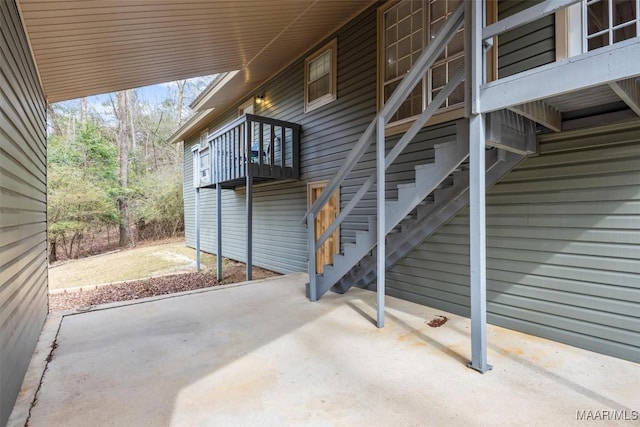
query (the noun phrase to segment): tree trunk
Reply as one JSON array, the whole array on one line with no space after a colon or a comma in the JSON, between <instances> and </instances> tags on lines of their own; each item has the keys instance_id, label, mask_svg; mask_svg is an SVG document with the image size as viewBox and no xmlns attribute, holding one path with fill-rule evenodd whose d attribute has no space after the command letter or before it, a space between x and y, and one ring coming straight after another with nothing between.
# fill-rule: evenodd
<instances>
[{"instance_id":1,"label":"tree trunk","mask_svg":"<svg viewBox=\"0 0 640 427\"><path fill-rule=\"evenodd\" d=\"M81 107L80 112L81 116L80 117L81 125L85 124L87 120L87 99L88 98L85 97L81 98Z\"/></svg>"},{"instance_id":2,"label":"tree trunk","mask_svg":"<svg viewBox=\"0 0 640 427\"><path fill-rule=\"evenodd\" d=\"M136 131L134 119L134 103L131 96L132 95L131 91L125 91L126 97L128 114L130 123L130 129L129 129L131 140L131 146L133 151L135 151L137 147L136 138Z\"/></svg>"},{"instance_id":3,"label":"tree trunk","mask_svg":"<svg viewBox=\"0 0 640 427\"><path fill-rule=\"evenodd\" d=\"M55 240L50 240L49 243L49 264L53 263L57 261L57 250L56 245L57 241Z\"/></svg>"},{"instance_id":4,"label":"tree trunk","mask_svg":"<svg viewBox=\"0 0 640 427\"><path fill-rule=\"evenodd\" d=\"M47 105L48 124L52 127L54 135L62 135L63 133L61 126L63 119L59 117L55 109L51 104Z\"/></svg>"},{"instance_id":5,"label":"tree trunk","mask_svg":"<svg viewBox=\"0 0 640 427\"><path fill-rule=\"evenodd\" d=\"M182 124L182 115L184 99L184 95L186 83L186 80L182 80L180 81L176 81L177 87L178 89L176 107L177 111L176 112L176 127L179 128Z\"/></svg>"},{"instance_id":6,"label":"tree trunk","mask_svg":"<svg viewBox=\"0 0 640 427\"><path fill-rule=\"evenodd\" d=\"M128 188L128 169L129 161L128 157L129 151L129 120L127 96L126 91L121 91L116 93L117 99L118 138L119 158L119 173L120 185L122 193L118 200L118 205L120 217L119 232L119 246L129 246L132 242L130 225L128 196L127 192Z\"/></svg>"}]
</instances>

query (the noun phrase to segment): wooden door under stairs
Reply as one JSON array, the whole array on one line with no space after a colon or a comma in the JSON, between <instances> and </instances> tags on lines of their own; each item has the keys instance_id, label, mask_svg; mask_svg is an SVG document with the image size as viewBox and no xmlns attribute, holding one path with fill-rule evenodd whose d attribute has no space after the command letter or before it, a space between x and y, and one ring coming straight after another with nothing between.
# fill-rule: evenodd
<instances>
[{"instance_id":1,"label":"wooden door under stairs","mask_svg":"<svg viewBox=\"0 0 640 427\"><path fill-rule=\"evenodd\" d=\"M315 237L317 241L337 217L339 210L339 189L333 195L317 216L315 222ZM332 264L334 255L339 252L339 241L340 231L338 227L324 243L320 249L316 253L316 273L322 274L324 265ZM326 183L313 183L309 185L309 206L311 206L324 190Z\"/></svg>"}]
</instances>

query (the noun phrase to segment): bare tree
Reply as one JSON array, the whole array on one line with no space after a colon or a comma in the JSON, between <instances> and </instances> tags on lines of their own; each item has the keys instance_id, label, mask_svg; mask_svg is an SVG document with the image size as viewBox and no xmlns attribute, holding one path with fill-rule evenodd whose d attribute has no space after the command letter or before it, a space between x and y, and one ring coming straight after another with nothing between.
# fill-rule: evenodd
<instances>
[{"instance_id":1,"label":"bare tree","mask_svg":"<svg viewBox=\"0 0 640 427\"><path fill-rule=\"evenodd\" d=\"M121 91L116 93L117 101L117 108L116 115L118 122L118 138L119 160L119 175L121 191L121 195L118 199L118 206L120 215L119 234L119 246L126 246L132 244L132 239L130 223L128 196L127 192L128 188L129 142L130 131L129 126L130 122L129 118L129 104L127 91Z\"/></svg>"},{"instance_id":2,"label":"bare tree","mask_svg":"<svg viewBox=\"0 0 640 427\"><path fill-rule=\"evenodd\" d=\"M85 97L81 98L80 118L81 124L85 124L87 120L87 99L88 98Z\"/></svg>"},{"instance_id":3,"label":"bare tree","mask_svg":"<svg viewBox=\"0 0 640 427\"><path fill-rule=\"evenodd\" d=\"M175 82L177 86L177 90L176 113L176 128L179 128L182 124L182 116L184 105L183 107L185 92L185 88L188 80L181 80Z\"/></svg>"}]
</instances>

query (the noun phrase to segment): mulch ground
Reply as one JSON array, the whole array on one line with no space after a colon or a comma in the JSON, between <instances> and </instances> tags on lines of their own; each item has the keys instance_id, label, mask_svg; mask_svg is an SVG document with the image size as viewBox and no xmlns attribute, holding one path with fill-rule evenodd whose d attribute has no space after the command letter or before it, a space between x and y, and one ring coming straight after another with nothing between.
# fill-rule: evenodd
<instances>
[{"instance_id":1,"label":"mulch ground","mask_svg":"<svg viewBox=\"0 0 640 427\"><path fill-rule=\"evenodd\" d=\"M241 263L235 263L224 270L223 280L219 283L212 272L202 272L179 274L102 286L87 290L77 290L49 294L49 312L86 308L96 305L115 302L127 301L136 299L173 293L245 281L245 266ZM254 267L253 272L253 279L260 279L279 275L277 273Z\"/></svg>"}]
</instances>

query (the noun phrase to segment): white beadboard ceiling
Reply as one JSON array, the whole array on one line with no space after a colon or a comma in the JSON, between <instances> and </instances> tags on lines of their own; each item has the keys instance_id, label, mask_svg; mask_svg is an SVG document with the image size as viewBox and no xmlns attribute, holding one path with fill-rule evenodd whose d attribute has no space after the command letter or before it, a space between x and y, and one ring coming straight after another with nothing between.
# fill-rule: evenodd
<instances>
[{"instance_id":1,"label":"white beadboard ceiling","mask_svg":"<svg viewBox=\"0 0 640 427\"><path fill-rule=\"evenodd\" d=\"M223 110L239 97L250 94L251 90L372 4L374 0L81 0L17 0L48 103L193 77L240 70L203 108Z\"/></svg>"}]
</instances>

